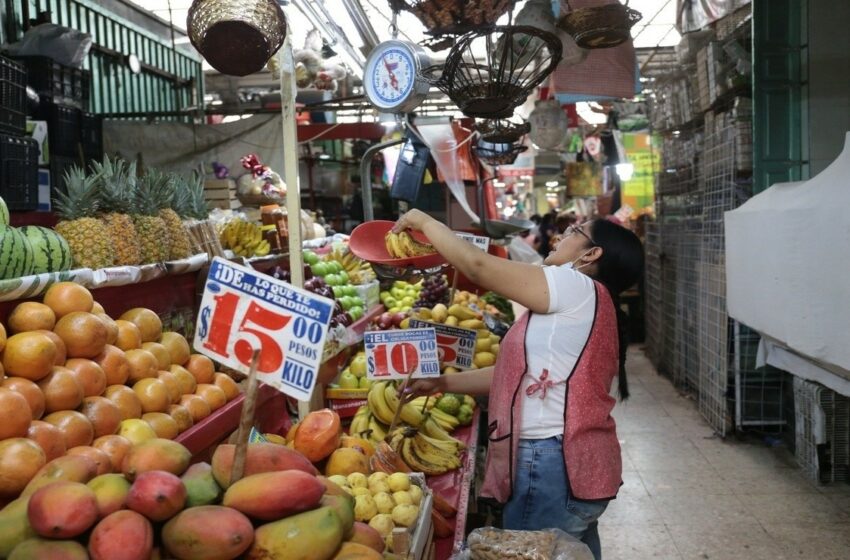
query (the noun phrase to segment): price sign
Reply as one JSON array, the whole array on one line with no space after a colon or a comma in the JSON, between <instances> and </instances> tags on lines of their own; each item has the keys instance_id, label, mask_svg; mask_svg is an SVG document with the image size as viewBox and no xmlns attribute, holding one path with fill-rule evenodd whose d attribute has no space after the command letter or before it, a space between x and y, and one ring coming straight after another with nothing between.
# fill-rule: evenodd
<instances>
[{"instance_id":1,"label":"price sign","mask_svg":"<svg viewBox=\"0 0 850 560\"><path fill-rule=\"evenodd\" d=\"M369 331L363 334L367 363L367 378L372 379L403 379L409 376L414 378L437 377L441 374L435 330L430 328L383 331Z\"/></svg>"},{"instance_id":2,"label":"price sign","mask_svg":"<svg viewBox=\"0 0 850 560\"><path fill-rule=\"evenodd\" d=\"M247 373L254 348L260 349L258 369L259 380L298 400L308 400L315 385L325 340L334 305L333 301L296 288L289 284L217 257L211 264L200 308L194 342L196 350L225 365Z\"/></svg>"},{"instance_id":3,"label":"price sign","mask_svg":"<svg viewBox=\"0 0 850 560\"><path fill-rule=\"evenodd\" d=\"M475 352L477 332L473 330L436 323L432 323L416 319L411 319L409 324L411 328L433 328L436 333L436 338L439 351L439 357L441 364L462 369L471 369L473 365L473 359Z\"/></svg>"},{"instance_id":4,"label":"price sign","mask_svg":"<svg viewBox=\"0 0 850 560\"><path fill-rule=\"evenodd\" d=\"M489 248L490 241L490 237L481 236L477 236L469 233L463 232L454 232L458 237L474 245L485 252L487 252Z\"/></svg>"}]
</instances>

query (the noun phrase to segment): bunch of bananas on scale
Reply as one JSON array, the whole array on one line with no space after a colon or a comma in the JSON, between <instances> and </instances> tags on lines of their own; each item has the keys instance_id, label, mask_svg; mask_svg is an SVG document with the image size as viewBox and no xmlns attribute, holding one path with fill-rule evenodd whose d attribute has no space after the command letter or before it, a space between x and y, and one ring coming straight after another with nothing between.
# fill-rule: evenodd
<instances>
[{"instance_id":1,"label":"bunch of bananas on scale","mask_svg":"<svg viewBox=\"0 0 850 560\"><path fill-rule=\"evenodd\" d=\"M331 252L325 256L325 260L331 260L339 262L349 277L351 283L357 285L365 284L376 279L376 275L370 263L357 257L349 250L347 246L340 246L343 244L335 244Z\"/></svg>"},{"instance_id":2,"label":"bunch of bananas on scale","mask_svg":"<svg viewBox=\"0 0 850 560\"><path fill-rule=\"evenodd\" d=\"M462 465L460 454L463 449L462 444L453 438L447 439L438 438L427 435L423 431L408 427L404 427L395 430L391 436L390 445L413 471L420 472L430 476L440 475L458 468Z\"/></svg>"},{"instance_id":3,"label":"bunch of bananas on scale","mask_svg":"<svg viewBox=\"0 0 850 560\"><path fill-rule=\"evenodd\" d=\"M269 254L271 248L269 242L263 238L262 231L259 225L245 220L237 219L227 223L220 234L221 241L224 248L232 250L237 255L243 257L264 256Z\"/></svg>"},{"instance_id":4,"label":"bunch of bananas on scale","mask_svg":"<svg viewBox=\"0 0 850 560\"><path fill-rule=\"evenodd\" d=\"M431 244L426 243L422 243L416 240L407 232L394 233L391 231L385 235L385 243L388 254L393 258L404 258L424 256L436 253L436 251Z\"/></svg>"}]
</instances>

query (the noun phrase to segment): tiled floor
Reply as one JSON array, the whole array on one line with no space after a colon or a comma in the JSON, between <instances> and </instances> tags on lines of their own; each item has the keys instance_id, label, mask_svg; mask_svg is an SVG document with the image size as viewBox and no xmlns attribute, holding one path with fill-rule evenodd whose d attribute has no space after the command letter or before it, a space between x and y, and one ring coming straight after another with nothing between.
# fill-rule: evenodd
<instances>
[{"instance_id":1,"label":"tiled floor","mask_svg":"<svg viewBox=\"0 0 850 560\"><path fill-rule=\"evenodd\" d=\"M850 560L850 485L817 487L802 477L789 451L737 441L734 437L718 439L699 414L694 401L679 394L667 379L658 375L638 347L630 349L628 367L632 398L614 408L623 452L624 486L599 521L604 560L640 560L647 559L682 560L776 560L793 559L816 560Z\"/></svg>"}]
</instances>

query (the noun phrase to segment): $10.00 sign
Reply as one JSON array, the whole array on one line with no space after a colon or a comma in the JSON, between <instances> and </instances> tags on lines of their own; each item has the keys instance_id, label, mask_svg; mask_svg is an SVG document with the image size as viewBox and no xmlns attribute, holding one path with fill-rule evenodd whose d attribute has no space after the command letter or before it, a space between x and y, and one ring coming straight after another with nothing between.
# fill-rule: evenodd
<instances>
[{"instance_id":1,"label":"$10.00 sign","mask_svg":"<svg viewBox=\"0 0 850 560\"><path fill-rule=\"evenodd\" d=\"M308 400L316 383L318 369L321 363L324 344L334 305L331 300L310 293L268 276L217 257L212 261L198 317L194 346L196 350L225 365L247 373L254 348L259 349L258 379L299 400Z\"/></svg>"},{"instance_id":2,"label":"$10.00 sign","mask_svg":"<svg viewBox=\"0 0 850 560\"><path fill-rule=\"evenodd\" d=\"M409 376L414 378L437 377L441 374L435 332L433 328L381 331L369 331L363 334L367 363L367 377L371 379L403 379Z\"/></svg>"}]
</instances>

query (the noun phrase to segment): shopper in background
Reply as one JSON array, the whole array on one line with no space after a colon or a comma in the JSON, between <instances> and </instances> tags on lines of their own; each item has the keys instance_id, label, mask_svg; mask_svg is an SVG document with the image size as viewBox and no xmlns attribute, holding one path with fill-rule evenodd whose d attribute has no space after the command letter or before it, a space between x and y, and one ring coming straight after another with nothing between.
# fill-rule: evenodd
<instances>
[{"instance_id":1,"label":"shopper in background","mask_svg":"<svg viewBox=\"0 0 850 560\"><path fill-rule=\"evenodd\" d=\"M538 251L544 259L551 251L550 246L553 237L557 232L555 222L556 215L554 211L548 213L543 216L538 227L537 246Z\"/></svg>"},{"instance_id":2,"label":"shopper in background","mask_svg":"<svg viewBox=\"0 0 850 560\"><path fill-rule=\"evenodd\" d=\"M414 382L408 390L419 395L446 392L489 395L488 460L481 495L504 503L503 526L508 529L533 530L557 527L587 543L597 560L601 558L597 521L622 484L620 448L611 412L616 402L610 395L613 380L617 376L620 400L628 398L628 387L624 365L627 347L625 318L617 303L618 295L638 281L643 267L643 249L635 234L607 220L597 220L569 228L555 250L546 256L543 267L494 257L459 239L448 227L416 209L399 218L394 230L413 229L424 233L439 253L460 272L483 289L495 291L529 309L506 334L495 366Z\"/></svg>"}]
</instances>

